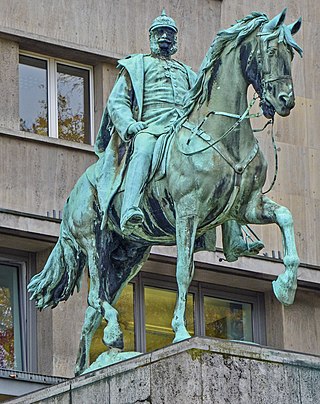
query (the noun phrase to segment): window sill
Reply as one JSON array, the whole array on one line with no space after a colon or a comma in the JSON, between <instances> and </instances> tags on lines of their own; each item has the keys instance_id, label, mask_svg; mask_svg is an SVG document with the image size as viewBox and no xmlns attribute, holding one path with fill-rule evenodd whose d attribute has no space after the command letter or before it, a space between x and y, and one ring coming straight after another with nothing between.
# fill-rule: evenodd
<instances>
[{"instance_id":1,"label":"window sill","mask_svg":"<svg viewBox=\"0 0 320 404\"><path fill-rule=\"evenodd\" d=\"M71 149L75 149L89 152L94 153L94 149L92 145L85 144L69 141L51 137L47 137L17 130L10 129L2 127L0 127L0 135L3 135L18 138L22 140L44 143L51 145L58 146Z\"/></svg>"}]
</instances>

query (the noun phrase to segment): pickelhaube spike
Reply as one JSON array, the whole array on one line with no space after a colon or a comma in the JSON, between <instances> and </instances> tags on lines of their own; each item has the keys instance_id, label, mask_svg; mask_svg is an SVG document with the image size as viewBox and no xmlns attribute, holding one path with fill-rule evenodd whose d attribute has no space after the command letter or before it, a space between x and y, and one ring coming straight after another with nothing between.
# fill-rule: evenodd
<instances>
[{"instance_id":1,"label":"pickelhaube spike","mask_svg":"<svg viewBox=\"0 0 320 404\"><path fill-rule=\"evenodd\" d=\"M178 32L178 30L175 22L171 17L167 16L164 7L161 14L161 15L154 19L149 29L149 33L150 32L157 28L163 27L167 27L172 29L176 32Z\"/></svg>"}]
</instances>

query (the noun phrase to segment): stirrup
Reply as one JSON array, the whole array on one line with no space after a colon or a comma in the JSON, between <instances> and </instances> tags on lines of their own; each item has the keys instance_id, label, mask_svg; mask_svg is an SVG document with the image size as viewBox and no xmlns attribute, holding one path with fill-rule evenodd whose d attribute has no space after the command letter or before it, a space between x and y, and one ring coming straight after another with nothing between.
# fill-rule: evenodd
<instances>
[{"instance_id":1,"label":"stirrup","mask_svg":"<svg viewBox=\"0 0 320 404\"><path fill-rule=\"evenodd\" d=\"M120 225L121 231L126 232L128 229L128 227L135 226L141 224L144 220L144 215L141 209L137 207L133 207L133 208L128 209L121 218Z\"/></svg>"}]
</instances>

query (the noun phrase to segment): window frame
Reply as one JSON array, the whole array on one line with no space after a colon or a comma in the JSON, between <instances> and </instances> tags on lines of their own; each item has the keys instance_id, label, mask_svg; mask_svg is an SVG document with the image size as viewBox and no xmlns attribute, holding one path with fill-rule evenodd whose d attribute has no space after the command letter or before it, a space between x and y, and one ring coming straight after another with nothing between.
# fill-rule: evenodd
<instances>
[{"instance_id":1,"label":"window frame","mask_svg":"<svg viewBox=\"0 0 320 404\"><path fill-rule=\"evenodd\" d=\"M31 372L37 372L37 347L36 312L34 304L29 300L27 292L27 285L34 272L35 264L35 256L31 253L24 253L20 251L9 251L0 249L0 264L13 266L18 268L18 297L20 316L21 351L22 369L19 370Z\"/></svg>"},{"instance_id":2,"label":"window frame","mask_svg":"<svg viewBox=\"0 0 320 404\"><path fill-rule=\"evenodd\" d=\"M261 321L265 318L264 298L262 293L230 287L213 285L205 282L199 282L199 300L200 310L199 314L200 324L200 335L205 337L204 308L204 296L206 296L226 300L230 300L241 303L246 303L251 304L252 322L252 335L253 339L252 343L257 343L262 345L266 345L266 336L265 321ZM252 342L250 341L241 341L244 342Z\"/></svg>"},{"instance_id":3,"label":"window frame","mask_svg":"<svg viewBox=\"0 0 320 404\"><path fill-rule=\"evenodd\" d=\"M251 304L252 310L252 333L253 341L244 341L242 342L254 343L262 345L266 345L266 327L265 323L266 319L263 293L249 290L236 288L209 283L202 281L192 281L187 293L192 293L194 297L194 336L205 336L204 311L204 296L214 297L220 299L231 300L241 303L247 303ZM177 287L175 278L171 276L161 275L141 271L131 282L133 286L134 312L135 349L140 352L146 352L145 308L144 299L144 287L154 287L173 291L177 291Z\"/></svg>"},{"instance_id":4,"label":"window frame","mask_svg":"<svg viewBox=\"0 0 320 404\"><path fill-rule=\"evenodd\" d=\"M88 99L89 103L89 118L90 122L89 127L90 132L88 138L89 142L83 144L88 144L92 146L94 142L94 75L93 66L80 63L59 58L52 57L32 52L20 50L19 55L41 60L46 61L47 65L47 85L48 91L47 95L48 111L48 137L51 138L59 139L58 134L58 111L57 82L58 64L81 69L89 71L89 95ZM71 143L77 143L76 141Z\"/></svg>"}]
</instances>

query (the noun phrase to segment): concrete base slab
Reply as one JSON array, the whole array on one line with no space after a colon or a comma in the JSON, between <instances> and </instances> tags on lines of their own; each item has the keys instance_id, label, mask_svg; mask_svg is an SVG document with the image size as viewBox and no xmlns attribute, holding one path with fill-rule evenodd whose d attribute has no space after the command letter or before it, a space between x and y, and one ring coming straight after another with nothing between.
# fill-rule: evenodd
<instances>
[{"instance_id":1,"label":"concrete base slab","mask_svg":"<svg viewBox=\"0 0 320 404\"><path fill-rule=\"evenodd\" d=\"M275 404L312 404L320 402L320 357L270 349L260 346L216 339L196 337L132 359L83 375L60 384L10 401L13 404L43 403L47 404L60 403L102 403L119 404L124 403L205 403L212 404L233 403L254 404L258 403Z\"/></svg>"}]
</instances>

